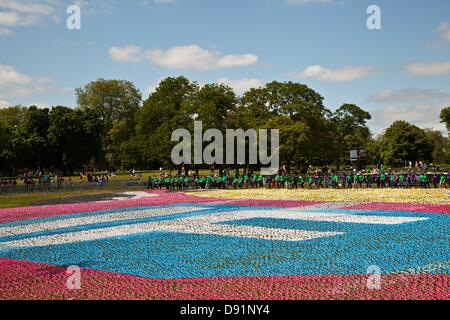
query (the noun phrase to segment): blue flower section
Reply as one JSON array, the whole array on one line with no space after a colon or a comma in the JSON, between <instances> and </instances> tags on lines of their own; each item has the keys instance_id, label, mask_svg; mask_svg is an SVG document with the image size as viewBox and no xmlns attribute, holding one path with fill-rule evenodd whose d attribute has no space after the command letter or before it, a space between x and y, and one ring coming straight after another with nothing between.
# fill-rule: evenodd
<instances>
[{"instance_id":1,"label":"blue flower section","mask_svg":"<svg viewBox=\"0 0 450 320\"><path fill-rule=\"evenodd\" d=\"M359 274L366 273L369 266L375 265L380 267L383 273L401 272L406 271L420 272L426 265L426 273L450 273L450 258L449 241L450 215L405 213L378 211L345 211L345 213L387 216L404 216L425 217L429 220L406 223L398 225L378 225L261 218L227 222L234 225L318 231L344 232L343 235L333 236L298 242L274 241L222 236L156 232L55 246L16 249L0 252L0 256L5 258L61 265L77 265L81 267L117 273L122 273L151 278L181 278L227 276L317 275L334 274ZM255 210L255 207L216 206L207 213L234 210ZM330 210L326 212L344 213L344 210ZM87 230L93 226L86 226Z\"/></svg>"}]
</instances>

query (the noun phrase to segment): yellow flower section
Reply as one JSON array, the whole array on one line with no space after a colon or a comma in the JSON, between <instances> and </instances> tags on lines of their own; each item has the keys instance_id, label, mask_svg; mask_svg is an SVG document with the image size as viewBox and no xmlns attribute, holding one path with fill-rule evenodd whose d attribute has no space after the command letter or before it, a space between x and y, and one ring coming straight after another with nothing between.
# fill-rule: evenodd
<instances>
[{"instance_id":1,"label":"yellow flower section","mask_svg":"<svg viewBox=\"0 0 450 320\"><path fill-rule=\"evenodd\" d=\"M201 197L210 197L232 199L278 200L316 201L325 202L346 202L361 203L380 202L403 203L428 204L450 204L450 189L343 189L337 190L329 189L311 190L299 189L295 190L279 189L246 189L242 190L214 190L197 193L190 193L190 195L195 195Z\"/></svg>"}]
</instances>

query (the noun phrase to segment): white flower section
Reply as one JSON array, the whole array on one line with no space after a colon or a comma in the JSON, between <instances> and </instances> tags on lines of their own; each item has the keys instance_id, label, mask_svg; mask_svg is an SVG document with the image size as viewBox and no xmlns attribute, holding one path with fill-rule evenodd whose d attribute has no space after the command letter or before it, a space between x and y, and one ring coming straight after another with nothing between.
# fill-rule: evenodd
<instances>
[{"instance_id":1,"label":"white flower section","mask_svg":"<svg viewBox=\"0 0 450 320\"><path fill-rule=\"evenodd\" d=\"M173 207L171 208L164 208L145 210L103 214L76 218L71 218L30 224L4 228L0 228L0 237L31 233L35 232L55 230L65 228L101 223L113 222L138 219L184 213L192 212L201 210L205 210L205 208L199 207Z\"/></svg>"},{"instance_id":2,"label":"white flower section","mask_svg":"<svg viewBox=\"0 0 450 320\"><path fill-rule=\"evenodd\" d=\"M239 211L228 212L205 216L205 215L186 218L181 220L188 223L196 223L200 222L205 223L217 223L229 221L258 218L288 219L324 222L354 223L365 224L396 225L404 223L415 222L429 219L425 218L407 217L377 216L355 215L350 214L311 212L297 212L290 210L243 210Z\"/></svg>"},{"instance_id":3,"label":"white flower section","mask_svg":"<svg viewBox=\"0 0 450 320\"><path fill-rule=\"evenodd\" d=\"M125 200L138 199L152 197L157 197L160 195L156 194L152 194L145 192L124 192L122 193L123 197L114 197L110 200L106 201L103 202L107 202L113 200ZM99 201L102 202L104 201Z\"/></svg>"},{"instance_id":4,"label":"white flower section","mask_svg":"<svg viewBox=\"0 0 450 320\"><path fill-rule=\"evenodd\" d=\"M0 248L5 248L58 245L84 241L92 241L107 238L152 232L169 232L195 234L227 236L286 241L301 241L344 234L340 232L327 232L245 226L218 224L233 221L256 218L265 218L331 222L383 225L392 225L427 220L427 218L380 216L353 215L349 214L296 211L288 210L240 210L213 214L199 215L180 219L165 221L143 223L131 225L125 225L84 231L31 238L3 243ZM132 217L140 217L141 213L131 213L114 214L115 219L128 219ZM56 221L44 225L40 224L39 228L59 228L61 222ZM66 220L64 226L70 225L77 225L82 222L78 220L70 219ZM92 217L87 221L99 221L100 217ZM195 208L177 208L181 211L187 209L194 212ZM151 214L167 214L167 211L163 212L156 211ZM28 226L35 231L38 226ZM174 209L169 209L171 214Z\"/></svg>"},{"instance_id":5,"label":"white flower section","mask_svg":"<svg viewBox=\"0 0 450 320\"><path fill-rule=\"evenodd\" d=\"M206 235L231 236L244 238L248 238L283 241L303 241L318 238L338 235L344 233L336 232L329 232L309 231L289 229L282 229L247 226L225 225L207 223L191 221L187 219L167 222L160 225L160 231Z\"/></svg>"}]
</instances>

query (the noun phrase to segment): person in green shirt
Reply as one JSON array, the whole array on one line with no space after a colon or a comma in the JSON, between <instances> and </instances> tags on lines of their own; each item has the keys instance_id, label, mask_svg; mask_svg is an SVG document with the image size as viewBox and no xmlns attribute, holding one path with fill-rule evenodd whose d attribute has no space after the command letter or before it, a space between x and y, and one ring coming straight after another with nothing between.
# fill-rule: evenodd
<instances>
[{"instance_id":1,"label":"person in green shirt","mask_svg":"<svg viewBox=\"0 0 450 320\"><path fill-rule=\"evenodd\" d=\"M292 189L298 189L298 185L300 180L298 175L297 174L296 172L294 176L293 175Z\"/></svg>"},{"instance_id":2,"label":"person in green shirt","mask_svg":"<svg viewBox=\"0 0 450 320\"><path fill-rule=\"evenodd\" d=\"M369 172L367 176L366 177L366 186L367 188L371 188L373 180L373 175Z\"/></svg>"},{"instance_id":3,"label":"person in green shirt","mask_svg":"<svg viewBox=\"0 0 450 320\"><path fill-rule=\"evenodd\" d=\"M428 178L426 174L424 173L422 173L419 177L419 181L422 188L427 188L428 184Z\"/></svg>"},{"instance_id":4,"label":"person in green shirt","mask_svg":"<svg viewBox=\"0 0 450 320\"><path fill-rule=\"evenodd\" d=\"M309 176L307 180L308 182L309 189L312 189L312 186L314 182L314 178L311 176Z\"/></svg>"},{"instance_id":5,"label":"person in green shirt","mask_svg":"<svg viewBox=\"0 0 450 320\"><path fill-rule=\"evenodd\" d=\"M154 189L154 186L153 177L149 176L147 182L147 189Z\"/></svg>"},{"instance_id":6,"label":"person in green shirt","mask_svg":"<svg viewBox=\"0 0 450 320\"><path fill-rule=\"evenodd\" d=\"M349 175L346 177L347 187L349 189L353 188L352 187L352 177L353 176Z\"/></svg>"},{"instance_id":7,"label":"person in green shirt","mask_svg":"<svg viewBox=\"0 0 450 320\"><path fill-rule=\"evenodd\" d=\"M364 181L364 177L361 173L358 177L358 180L359 188L362 188L362 185Z\"/></svg>"},{"instance_id":8,"label":"person in green shirt","mask_svg":"<svg viewBox=\"0 0 450 320\"><path fill-rule=\"evenodd\" d=\"M400 174L398 178L399 184L399 185L402 189L404 186L405 176L404 174Z\"/></svg>"},{"instance_id":9,"label":"person in green shirt","mask_svg":"<svg viewBox=\"0 0 450 320\"><path fill-rule=\"evenodd\" d=\"M332 178L333 186L335 189L339 189L339 176L336 174L334 174Z\"/></svg>"},{"instance_id":10,"label":"person in green shirt","mask_svg":"<svg viewBox=\"0 0 450 320\"><path fill-rule=\"evenodd\" d=\"M238 178L235 176L233 179L233 183L232 184L234 189L237 189L238 183Z\"/></svg>"},{"instance_id":11,"label":"person in green shirt","mask_svg":"<svg viewBox=\"0 0 450 320\"><path fill-rule=\"evenodd\" d=\"M303 175L299 177L299 183L301 188L304 189L305 179Z\"/></svg>"},{"instance_id":12,"label":"person in green shirt","mask_svg":"<svg viewBox=\"0 0 450 320\"><path fill-rule=\"evenodd\" d=\"M248 188L249 182L249 177L246 173L243 178L244 186L246 188Z\"/></svg>"},{"instance_id":13,"label":"person in green shirt","mask_svg":"<svg viewBox=\"0 0 450 320\"><path fill-rule=\"evenodd\" d=\"M380 175L380 182L381 188L385 188L386 186L386 175L382 172Z\"/></svg>"},{"instance_id":14,"label":"person in green shirt","mask_svg":"<svg viewBox=\"0 0 450 320\"><path fill-rule=\"evenodd\" d=\"M205 187L206 189L210 189L212 185L213 178L210 175L206 177L204 183L205 181Z\"/></svg>"},{"instance_id":15,"label":"person in green shirt","mask_svg":"<svg viewBox=\"0 0 450 320\"><path fill-rule=\"evenodd\" d=\"M440 188L445 188L446 178L446 177L444 173L441 173L440 178L440 182L439 184Z\"/></svg>"}]
</instances>

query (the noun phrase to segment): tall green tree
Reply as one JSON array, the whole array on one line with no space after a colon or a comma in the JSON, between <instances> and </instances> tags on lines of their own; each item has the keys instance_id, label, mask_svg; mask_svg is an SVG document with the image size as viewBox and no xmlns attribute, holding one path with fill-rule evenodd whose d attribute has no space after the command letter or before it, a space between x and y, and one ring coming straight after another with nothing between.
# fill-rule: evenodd
<instances>
[{"instance_id":1,"label":"tall green tree","mask_svg":"<svg viewBox=\"0 0 450 320\"><path fill-rule=\"evenodd\" d=\"M48 140L51 153L53 157L52 162L55 168L59 170L62 174L68 174L87 166L96 155L101 146L100 132L96 130L96 124L91 122L93 119L87 114L89 110L85 111L81 110L75 110L65 107L60 106L52 108L49 116L50 122L48 130Z\"/></svg>"},{"instance_id":2,"label":"tall green tree","mask_svg":"<svg viewBox=\"0 0 450 320\"><path fill-rule=\"evenodd\" d=\"M196 82L191 83L186 77L178 77L176 78L167 78L161 81L159 85L156 89L144 103L142 108L137 115L137 134L136 139L140 140L142 154L142 158L148 163L160 165L166 167L174 167L171 158L171 151L176 142L171 142L171 136L173 131L183 127L187 124L181 119L185 119L180 114L183 106L193 100L193 96L198 92L199 88Z\"/></svg>"},{"instance_id":3,"label":"tall green tree","mask_svg":"<svg viewBox=\"0 0 450 320\"><path fill-rule=\"evenodd\" d=\"M367 143L370 139L371 134L366 122L371 119L371 115L356 105L352 104L345 104L338 108L331 117L332 125L334 132L334 146L338 171L343 159L348 159L349 151L366 148Z\"/></svg>"},{"instance_id":4,"label":"tall green tree","mask_svg":"<svg viewBox=\"0 0 450 320\"><path fill-rule=\"evenodd\" d=\"M261 88L250 90L244 94L238 108L229 116L237 127L248 128L267 128L272 119L276 119L277 126L268 129L279 129L281 134L280 149L287 150L283 146L287 144L292 145L293 140L287 137L295 138L291 135L295 126L298 130L297 134L302 142L296 150L295 155L284 161L296 164L323 164L332 162L332 135L328 118L331 112L323 106L323 97L312 89L305 85L292 82L281 83L274 81ZM280 121L284 117L285 121Z\"/></svg>"},{"instance_id":5,"label":"tall green tree","mask_svg":"<svg viewBox=\"0 0 450 320\"><path fill-rule=\"evenodd\" d=\"M445 107L447 108L442 109L440 116L441 120L441 122L446 124L448 130L450 133L450 107Z\"/></svg>"},{"instance_id":6,"label":"tall green tree","mask_svg":"<svg viewBox=\"0 0 450 320\"><path fill-rule=\"evenodd\" d=\"M13 127L9 126L6 121L0 120L0 174L8 175L14 173L13 151L12 146L11 139L13 132Z\"/></svg>"},{"instance_id":7,"label":"tall green tree","mask_svg":"<svg viewBox=\"0 0 450 320\"><path fill-rule=\"evenodd\" d=\"M17 127L13 136L12 142L14 153L14 158L18 167L30 169L48 168L51 164L51 150L49 146L47 134L50 123L49 116L49 108L41 109L35 106L31 106L27 111Z\"/></svg>"},{"instance_id":8,"label":"tall green tree","mask_svg":"<svg viewBox=\"0 0 450 320\"><path fill-rule=\"evenodd\" d=\"M404 165L405 161L432 161L433 144L424 130L405 121L395 121L387 130L381 142L381 156L388 165L397 166Z\"/></svg>"},{"instance_id":9,"label":"tall green tree","mask_svg":"<svg viewBox=\"0 0 450 320\"><path fill-rule=\"evenodd\" d=\"M97 115L98 119L101 121L104 158L108 165L113 167L120 164L119 156L121 144L127 141L134 134L135 122L135 116L141 105L142 97L139 91L132 82L124 80L106 80L101 78L97 80L89 83L83 87L76 89L77 101L78 107L82 110L89 110Z\"/></svg>"},{"instance_id":10,"label":"tall green tree","mask_svg":"<svg viewBox=\"0 0 450 320\"><path fill-rule=\"evenodd\" d=\"M447 150L446 150L448 143L449 139L443 136L443 135L440 131L427 129L428 130L425 130L427 135L433 146L432 158L433 162L437 164L444 163L447 161Z\"/></svg>"}]
</instances>

